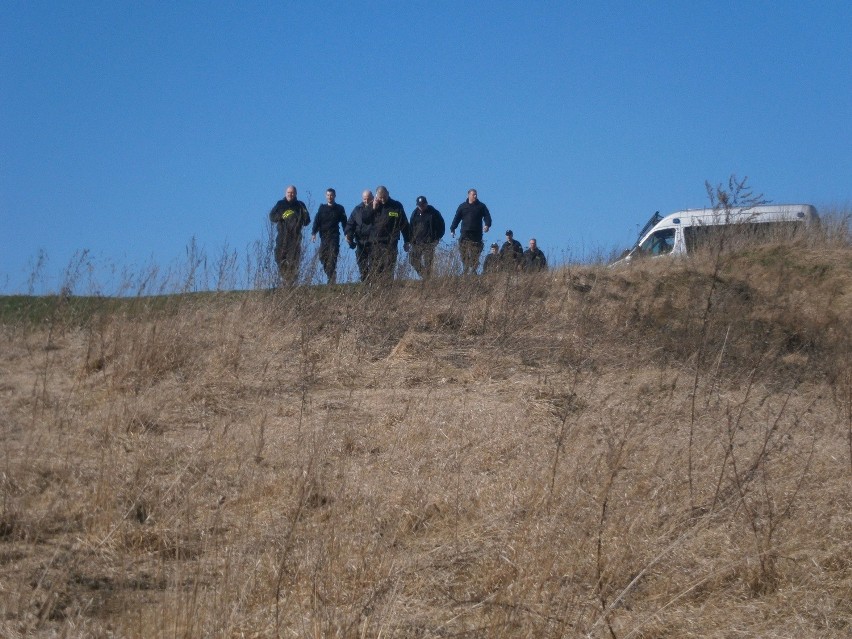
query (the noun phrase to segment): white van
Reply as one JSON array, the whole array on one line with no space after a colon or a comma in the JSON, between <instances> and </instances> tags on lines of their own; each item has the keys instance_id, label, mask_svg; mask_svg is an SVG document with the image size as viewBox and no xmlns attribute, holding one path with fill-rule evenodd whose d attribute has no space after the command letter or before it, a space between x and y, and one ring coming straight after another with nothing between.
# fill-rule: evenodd
<instances>
[{"instance_id":1,"label":"white van","mask_svg":"<svg viewBox=\"0 0 852 639\"><path fill-rule=\"evenodd\" d=\"M636 244L611 265L620 265L641 257L671 255L687 255L715 240L736 238L748 241L777 236L777 234L796 230L801 226L818 222L818 215L814 206L805 204L793 205L766 205L726 210L708 209L688 209L662 216L658 212L653 215L640 232Z\"/></svg>"}]
</instances>

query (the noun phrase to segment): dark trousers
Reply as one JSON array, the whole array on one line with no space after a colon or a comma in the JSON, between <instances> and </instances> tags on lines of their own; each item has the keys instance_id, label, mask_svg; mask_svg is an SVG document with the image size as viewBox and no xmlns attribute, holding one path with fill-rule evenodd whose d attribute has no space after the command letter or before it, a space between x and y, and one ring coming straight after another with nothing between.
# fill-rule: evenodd
<instances>
[{"instance_id":1,"label":"dark trousers","mask_svg":"<svg viewBox=\"0 0 852 639\"><path fill-rule=\"evenodd\" d=\"M419 243L411 245L408 257L410 263L419 276L423 279L429 278L432 274L435 252L437 243Z\"/></svg>"},{"instance_id":2,"label":"dark trousers","mask_svg":"<svg viewBox=\"0 0 852 639\"><path fill-rule=\"evenodd\" d=\"M319 251L319 258L325 273L328 279L329 284L336 284L336 269L339 253L339 236L327 239L321 239Z\"/></svg>"},{"instance_id":3,"label":"dark trousers","mask_svg":"<svg viewBox=\"0 0 852 639\"><path fill-rule=\"evenodd\" d=\"M476 241L465 239L461 239L459 245L464 274L471 273L476 274L479 263L479 258L484 247L483 241Z\"/></svg>"},{"instance_id":4,"label":"dark trousers","mask_svg":"<svg viewBox=\"0 0 852 639\"><path fill-rule=\"evenodd\" d=\"M276 246L275 257L278 266L279 274L282 284L287 285L295 285L298 278L301 259L301 237L297 241L293 240Z\"/></svg>"},{"instance_id":5,"label":"dark trousers","mask_svg":"<svg viewBox=\"0 0 852 639\"><path fill-rule=\"evenodd\" d=\"M393 280L398 256L398 249L396 243L385 244L383 243L373 243L369 264L369 279L377 281L389 281Z\"/></svg>"},{"instance_id":6,"label":"dark trousers","mask_svg":"<svg viewBox=\"0 0 852 639\"><path fill-rule=\"evenodd\" d=\"M356 250L356 257L362 281L393 280L396 265L398 248L395 244L375 243L365 243L359 245Z\"/></svg>"},{"instance_id":7,"label":"dark trousers","mask_svg":"<svg viewBox=\"0 0 852 639\"><path fill-rule=\"evenodd\" d=\"M365 282L369 274L369 258L371 250L370 245L357 244L355 253L356 257L356 261L359 271L360 281Z\"/></svg>"}]
</instances>

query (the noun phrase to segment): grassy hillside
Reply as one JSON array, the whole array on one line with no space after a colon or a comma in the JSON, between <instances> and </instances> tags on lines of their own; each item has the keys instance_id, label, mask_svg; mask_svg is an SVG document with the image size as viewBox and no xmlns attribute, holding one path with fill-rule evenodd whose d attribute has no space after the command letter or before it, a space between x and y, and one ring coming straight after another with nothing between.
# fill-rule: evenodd
<instances>
[{"instance_id":1,"label":"grassy hillside","mask_svg":"<svg viewBox=\"0 0 852 639\"><path fill-rule=\"evenodd\" d=\"M2 313L0 508L0 636L275 637L848 637L852 629L852 361L852 251L845 237L758 247L686 261L652 260L624 270L573 266L541 275L449 278L377 288L354 285L231 294L121 300L5 298Z\"/></svg>"}]
</instances>

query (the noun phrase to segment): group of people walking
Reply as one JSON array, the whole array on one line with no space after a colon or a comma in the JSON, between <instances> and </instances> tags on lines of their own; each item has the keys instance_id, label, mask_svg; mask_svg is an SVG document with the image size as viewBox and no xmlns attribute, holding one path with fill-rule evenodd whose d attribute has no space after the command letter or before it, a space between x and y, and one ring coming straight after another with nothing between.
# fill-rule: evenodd
<instances>
[{"instance_id":1,"label":"group of people walking","mask_svg":"<svg viewBox=\"0 0 852 639\"><path fill-rule=\"evenodd\" d=\"M530 238L528 248L524 251L520 242L514 239L513 230L506 230L506 240L501 247L496 243L491 243L490 252L486 257L483 266L483 273L490 273L504 271L524 271L531 272L542 271L546 269L547 263L544 253L539 249L535 238Z\"/></svg>"},{"instance_id":2,"label":"group of people walking","mask_svg":"<svg viewBox=\"0 0 852 639\"><path fill-rule=\"evenodd\" d=\"M339 255L341 230L349 247L354 248L361 281L392 278L398 257L398 245L401 238L410 263L420 277L426 279L432 276L436 248L446 231L444 217L422 195L417 198L416 207L409 220L401 203L391 198L386 186L378 186L374 195L369 189L362 192L362 200L347 218L344 208L336 202L336 192L332 187L326 190L326 203L320 206L314 218L311 233L311 241L321 240L318 255L329 283L336 283L336 268ZM297 188L291 185L285 189L285 198L277 202L269 214L270 221L276 225L275 259L283 284L292 285L297 281L301 259L303 229L312 222L305 204L297 199ZM476 274L484 246L483 235L491 228L492 220L487 206L479 200L476 189L469 189L466 200L460 204L450 226L451 237L455 238L457 228L460 232L459 247L464 273ZM484 273L508 270L545 270L546 257L537 247L535 239L531 239L529 247L525 252L508 229L504 246L497 251L497 244L493 244L483 266Z\"/></svg>"}]
</instances>

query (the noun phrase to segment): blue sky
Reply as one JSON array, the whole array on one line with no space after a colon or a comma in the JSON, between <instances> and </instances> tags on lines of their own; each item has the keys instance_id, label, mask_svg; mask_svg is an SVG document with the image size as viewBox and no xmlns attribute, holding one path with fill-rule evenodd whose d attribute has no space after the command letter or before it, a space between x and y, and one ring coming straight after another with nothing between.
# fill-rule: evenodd
<instances>
[{"instance_id":1,"label":"blue sky","mask_svg":"<svg viewBox=\"0 0 852 639\"><path fill-rule=\"evenodd\" d=\"M24 291L37 254L47 255L46 272L58 274L77 251L88 249L94 270L180 261L191 238L212 255L226 246L241 252L264 235L267 212L292 182L314 213L329 185L349 213L364 189L385 183L410 213L421 193L449 219L469 188L476 187L495 220L486 242L501 241L507 227L524 243L532 235L553 259L579 259L629 245L650 213L706 205L705 179L718 184L736 173L773 202L847 208L852 200L852 5L844 2L347 2L0 2L0 292Z\"/></svg>"}]
</instances>

